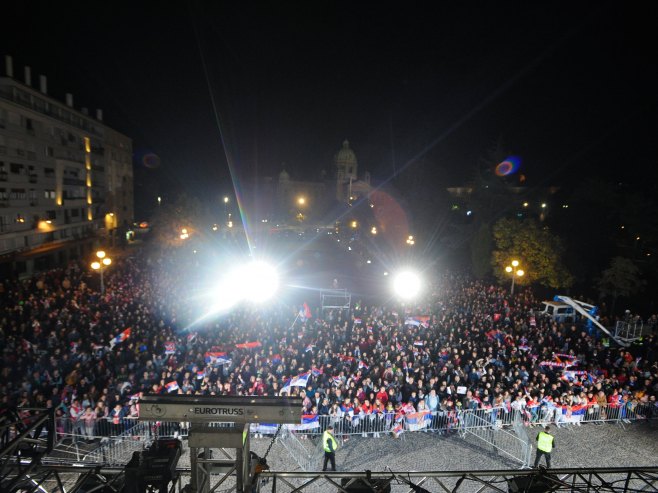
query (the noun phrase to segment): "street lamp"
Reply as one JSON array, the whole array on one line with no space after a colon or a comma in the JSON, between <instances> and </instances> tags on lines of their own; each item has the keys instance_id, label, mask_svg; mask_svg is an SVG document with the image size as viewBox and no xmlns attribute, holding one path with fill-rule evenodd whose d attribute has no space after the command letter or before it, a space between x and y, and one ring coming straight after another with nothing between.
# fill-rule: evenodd
<instances>
[{"instance_id":1,"label":"street lamp","mask_svg":"<svg viewBox=\"0 0 658 493\"><path fill-rule=\"evenodd\" d=\"M228 213L228 209L229 197L224 195L223 200L225 212L225 219L228 226L228 222L230 222L230 214Z\"/></svg>"},{"instance_id":2,"label":"street lamp","mask_svg":"<svg viewBox=\"0 0 658 493\"><path fill-rule=\"evenodd\" d=\"M511 295L515 294L514 293L515 280L517 276L520 278L526 273L521 269L517 269L520 264L518 260L512 260L511 265L505 266L505 271L512 275Z\"/></svg>"},{"instance_id":3,"label":"street lamp","mask_svg":"<svg viewBox=\"0 0 658 493\"><path fill-rule=\"evenodd\" d=\"M91 263L91 268L100 272L100 276L101 294L104 294L105 289L104 286L104 279L103 275L104 267L109 266L112 262L111 258L107 257L105 251L100 250L96 252L96 256L100 261L95 261Z\"/></svg>"}]
</instances>

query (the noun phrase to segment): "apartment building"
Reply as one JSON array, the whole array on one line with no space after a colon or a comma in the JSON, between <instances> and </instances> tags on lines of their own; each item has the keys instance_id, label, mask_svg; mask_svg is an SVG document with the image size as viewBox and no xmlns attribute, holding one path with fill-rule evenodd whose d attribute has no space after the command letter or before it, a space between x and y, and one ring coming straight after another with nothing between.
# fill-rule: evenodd
<instances>
[{"instance_id":1,"label":"apartment building","mask_svg":"<svg viewBox=\"0 0 658 493\"><path fill-rule=\"evenodd\" d=\"M5 76L0 78L0 279L10 275L26 276L36 272L64 264L71 259L88 257L94 247L118 243L123 230L134 221L133 200L132 140L104 124L101 109L92 117L86 108L75 109L72 94L67 94L65 103L48 96L46 76L39 76L39 89L33 87L31 69L25 66L23 81L14 76L13 60L8 55L5 59Z\"/></svg>"}]
</instances>

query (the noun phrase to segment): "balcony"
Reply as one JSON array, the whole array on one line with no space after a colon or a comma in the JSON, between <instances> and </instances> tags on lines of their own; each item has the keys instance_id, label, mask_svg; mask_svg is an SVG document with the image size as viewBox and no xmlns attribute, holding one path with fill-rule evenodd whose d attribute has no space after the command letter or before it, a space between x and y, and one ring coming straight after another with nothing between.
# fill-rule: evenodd
<instances>
[{"instance_id":1,"label":"balcony","mask_svg":"<svg viewBox=\"0 0 658 493\"><path fill-rule=\"evenodd\" d=\"M63 183L64 185L77 186L86 186L86 184L85 180L76 178L65 177L64 179L63 177Z\"/></svg>"}]
</instances>

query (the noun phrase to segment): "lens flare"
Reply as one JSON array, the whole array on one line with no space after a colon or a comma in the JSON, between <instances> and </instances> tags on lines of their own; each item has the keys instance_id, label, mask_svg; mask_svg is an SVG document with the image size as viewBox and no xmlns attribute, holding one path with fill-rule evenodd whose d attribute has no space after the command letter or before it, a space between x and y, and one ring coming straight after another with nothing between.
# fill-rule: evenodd
<instances>
[{"instance_id":1,"label":"lens flare","mask_svg":"<svg viewBox=\"0 0 658 493\"><path fill-rule=\"evenodd\" d=\"M501 177L510 175L514 173L519 169L521 162L520 158L516 156L510 156L496 166L495 170L495 174Z\"/></svg>"},{"instance_id":2,"label":"lens flare","mask_svg":"<svg viewBox=\"0 0 658 493\"><path fill-rule=\"evenodd\" d=\"M159 156L158 156L154 153L146 153L142 158L142 163L145 167L150 169L154 169L159 167L161 163Z\"/></svg>"}]
</instances>

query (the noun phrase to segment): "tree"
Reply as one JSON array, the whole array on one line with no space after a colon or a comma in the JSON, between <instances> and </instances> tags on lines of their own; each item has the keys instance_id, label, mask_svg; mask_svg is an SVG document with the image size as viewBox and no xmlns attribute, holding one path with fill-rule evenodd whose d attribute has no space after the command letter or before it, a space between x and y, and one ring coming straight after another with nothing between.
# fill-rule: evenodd
<instances>
[{"instance_id":1,"label":"tree","mask_svg":"<svg viewBox=\"0 0 658 493\"><path fill-rule=\"evenodd\" d=\"M629 259L621 257L616 257L611 260L610 265L602 274L597 281L597 285L599 293L602 298L608 297L612 298L611 314L613 315L617 298L622 297L626 298L640 292L645 283L640 277L640 271L636 265Z\"/></svg>"},{"instance_id":2,"label":"tree","mask_svg":"<svg viewBox=\"0 0 658 493\"><path fill-rule=\"evenodd\" d=\"M151 221L154 234L159 244L166 245L174 245L178 243L182 229L185 228L191 235L195 231L202 229L202 210L200 201L195 197L191 197L185 194L181 194L173 203L165 204L158 208Z\"/></svg>"},{"instance_id":3,"label":"tree","mask_svg":"<svg viewBox=\"0 0 658 493\"><path fill-rule=\"evenodd\" d=\"M573 278L562 262L563 248L561 241L557 236L551 233L547 227L542 227L533 219L520 220L503 218L495 223L493 228L494 248L491 259L491 263L495 276L502 282L510 281L509 275L504 268L509 265L512 259L517 259L520 263L520 268L524 270L524 276L517 279L517 283L524 284L538 283L554 289L572 286Z\"/></svg>"}]
</instances>

